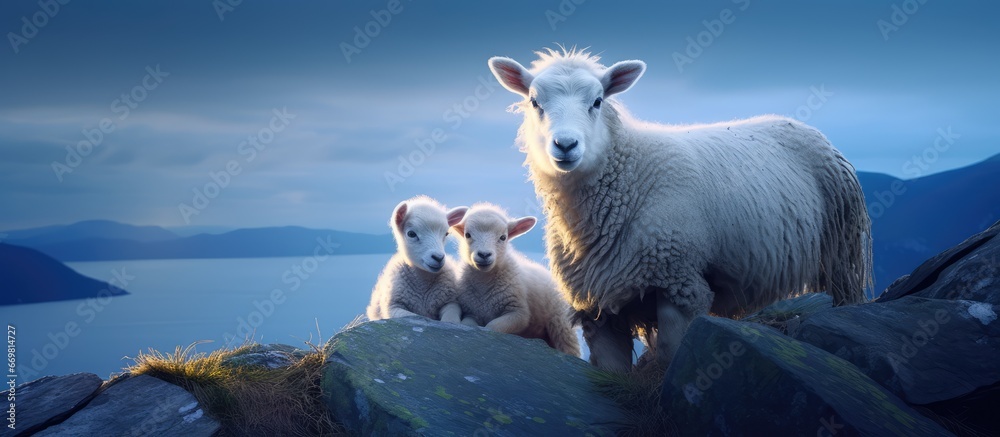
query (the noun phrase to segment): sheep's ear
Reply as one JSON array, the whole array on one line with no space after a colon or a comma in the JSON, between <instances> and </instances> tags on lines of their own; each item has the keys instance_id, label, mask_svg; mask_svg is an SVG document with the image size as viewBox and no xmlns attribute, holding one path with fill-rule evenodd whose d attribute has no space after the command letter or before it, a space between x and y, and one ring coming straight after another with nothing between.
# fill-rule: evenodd
<instances>
[{"instance_id":1,"label":"sheep's ear","mask_svg":"<svg viewBox=\"0 0 1000 437\"><path fill-rule=\"evenodd\" d=\"M521 95L527 97L529 92L530 85L533 79L533 75L524 68L521 64L514 60L506 57L494 57L489 59L488 63L490 69L503 87L510 91Z\"/></svg>"},{"instance_id":2,"label":"sheep's ear","mask_svg":"<svg viewBox=\"0 0 1000 437\"><path fill-rule=\"evenodd\" d=\"M529 216L514 220L513 220L508 223L508 238L512 239L525 233L532 229L538 220L534 217Z\"/></svg>"},{"instance_id":3,"label":"sheep's ear","mask_svg":"<svg viewBox=\"0 0 1000 437\"><path fill-rule=\"evenodd\" d=\"M460 239L464 237L465 231L465 223L464 221L460 221L460 222L453 225L450 227L456 232L456 236L460 238Z\"/></svg>"},{"instance_id":4,"label":"sheep's ear","mask_svg":"<svg viewBox=\"0 0 1000 437\"><path fill-rule=\"evenodd\" d=\"M636 60L617 62L607 69L602 79L602 84L604 87L606 97L628 90L644 73L646 66L644 62Z\"/></svg>"},{"instance_id":5,"label":"sheep's ear","mask_svg":"<svg viewBox=\"0 0 1000 437\"><path fill-rule=\"evenodd\" d=\"M452 209L447 212L447 220L449 227L453 227L461 222L465 216L469 208L465 206L461 206Z\"/></svg>"},{"instance_id":6,"label":"sheep's ear","mask_svg":"<svg viewBox=\"0 0 1000 437\"><path fill-rule=\"evenodd\" d=\"M392 227L400 232L404 231L403 230L404 221L408 207L407 203L404 201L397 205L393 212L391 223Z\"/></svg>"}]
</instances>

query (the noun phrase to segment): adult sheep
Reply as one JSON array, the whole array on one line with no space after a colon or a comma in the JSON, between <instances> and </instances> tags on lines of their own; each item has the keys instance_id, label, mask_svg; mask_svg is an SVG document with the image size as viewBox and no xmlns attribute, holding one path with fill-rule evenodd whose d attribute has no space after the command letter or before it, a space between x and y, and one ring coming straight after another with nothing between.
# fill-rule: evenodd
<instances>
[{"instance_id":1,"label":"adult sheep","mask_svg":"<svg viewBox=\"0 0 1000 437\"><path fill-rule=\"evenodd\" d=\"M497 56L489 60L490 69L505 88L525 98L513 107L525 115L516 140L527 155L525 163L547 216L546 243L552 273L582 323L594 366L619 371L630 368L633 335L640 335L664 365L669 365L692 318L711 312L728 317L755 310L786 296L806 290L827 290L837 305L860 302L871 283L870 222L854 168L818 130L783 116L764 116L724 123L676 126L642 122L632 118L612 96L628 90L646 70L642 61L623 61L606 68L587 52L547 50L528 69L512 59Z\"/></svg>"}]
</instances>

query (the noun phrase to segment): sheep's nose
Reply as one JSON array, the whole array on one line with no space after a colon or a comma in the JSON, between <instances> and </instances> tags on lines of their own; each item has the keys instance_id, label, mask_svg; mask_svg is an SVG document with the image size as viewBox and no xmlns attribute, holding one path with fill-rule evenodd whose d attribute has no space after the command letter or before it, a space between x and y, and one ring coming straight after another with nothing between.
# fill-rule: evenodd
<instances>
[{"instance_id":1,"label":"sheep's nose","mask_svg":"<svg viewBox=\"0 0 1000 437\"><path fill-rule=\"evenodd\" d=\"M578 141L572 139L564 138L559 139L554 139L553 142L556 148L563 152L567 152L573 149L578 145Z\"/></svg>"},{"instance_id":2,"label":"sheep's nose","mask_svg":"<svg viewBox=\"0 0 1000 437\"><path fill-rule=\"evenodd\" d=\"M440 263L441 262L444 260L444 255L442 254L432 254L431 257L433 260Z\"/></svg>"},{"instance_id":3,"label":"sheep's nose","mask_svg":"<svg viewBox=\"0 0 1000 437\"><path fill-rule=\"evenodd\" d=\"M479 251L478 253L477 251L477 256L483 259L484 260L488 260L492 255L492 253Z\"/></svg>"}]
</instances>

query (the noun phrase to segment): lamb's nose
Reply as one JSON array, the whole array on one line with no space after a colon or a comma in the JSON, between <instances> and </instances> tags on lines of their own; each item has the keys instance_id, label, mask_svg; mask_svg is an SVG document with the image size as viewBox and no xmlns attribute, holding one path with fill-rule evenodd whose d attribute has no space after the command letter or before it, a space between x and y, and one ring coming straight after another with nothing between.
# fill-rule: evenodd
<instances>
[{"instance_id":1,"label":"lamb's nose","mask_svg":"<svg viewBox=\"0 0 1000 437\"><path fill-rule=\"evenodd\" d=\"M563 138L561 139L554 139L553 142L556 148L563 152L567 152L573 149L578 145L578 141L573 139Z\"/></svg>"},{"instance_id":2,"label":"lamb's nose","mask_svg":"<svg viewBox=\"0 0 1000 437\"><path fill-rule=\"evenodd\" d=\"M488 260L492 255L492 253L479 251L478 253L477 251L477 256L483 259L484 260Z\"/></svg>"},{"instance_id":3,"label":"lamb's nose","mask_svg":"<svg viewBox=\"0 0 1000 437\"><path fill-rule=\"evenodd\" d=\"M432 254L431 257L433 260L440 263L441 262L444 260L444 255L442 254Z\"/></svg>"}]
</instances>

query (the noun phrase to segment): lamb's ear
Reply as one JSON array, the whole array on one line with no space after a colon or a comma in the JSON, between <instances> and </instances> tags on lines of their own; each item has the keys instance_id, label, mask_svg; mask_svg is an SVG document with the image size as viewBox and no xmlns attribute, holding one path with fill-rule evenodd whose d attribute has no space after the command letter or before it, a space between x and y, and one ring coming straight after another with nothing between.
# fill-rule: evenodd
<instances>
[{"instance_id":1,"label":"lamb's ear","mask_svg":"<svg viewBox=\"0 0 1000 437\"><path fill-rule=\"evenodd\" d=\"M460 239L464 237L465 231L465 222L463 221L459 221L461 222L455 224L451 226L451 229L455 231L456 233L456 237L460 238Z\"/></svg>"},{"instance_id":2,"label":"lamb's ear","mask_svg":"<svg viewBox=\"0 0 1000 437\"><path fill-rule=\"evenodd\" d=\"M602 84L604 87L606 97L628 90L644 73L646 66L643 61L635 60L617 62L607 69L602 79Z\"/></svg>"},{"instance_id":3,"label":"lamb's ear","mask_svg":"<svg viewBox=\"0 0 1000 437\"><path fill-rule=\"evenodd\" d=\"M512 59L505 57L491 57L488 62L489 68L496 77L502 86L508 90L526 97L528 96L530 84L534 78L532 74L519 63Z\"/></svg>"},{"instance_id":4,"label":"lamb's ear","mask_svg":"<svg viewBox=\"0 0 1000 437\"><path fill-rule=\"evenodd\" d=\"M395 229L402 233L403 227L404 221L408 207L407 203L403 201L396 206L394 210L392 215L391 226Z\"/></svg>"},{"instance_id":5,"label":"lamb's ear","mask_svg":"<svg viewBox=\"0 0 1000 437\"><path fill-rule=\"evenodd\" d=\"M538 220L534 217L529 216L514 220L513 220L508 223L508 238L512 239L525 233L532 229Z\"/></svg>"},{"instance_id":6,"label":"lamb's ear","mask_svg":"<svg viewBox=\"0 0 1000 437\"><path fill-rule=\"evenodd\" d=\"M453 208L447 212L447 220L449 227L454 227L462 221L469 208L465 206Z\"/></svg>"}]
</instances>

